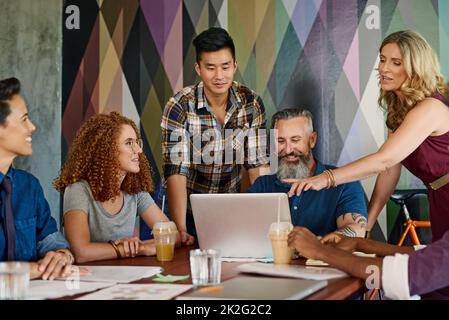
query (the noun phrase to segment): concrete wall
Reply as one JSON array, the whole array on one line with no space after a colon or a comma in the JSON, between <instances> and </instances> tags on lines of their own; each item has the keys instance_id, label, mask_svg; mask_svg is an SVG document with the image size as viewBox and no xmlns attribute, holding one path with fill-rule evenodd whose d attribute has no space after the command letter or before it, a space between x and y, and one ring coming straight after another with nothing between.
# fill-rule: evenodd
<instances>
[{"instance_id":1,"label":"concrete wall","mask_svg":"<svg viewBox=\"0 0 449 320\"><path fill-rule=\"evenodd\" d=\"M61 53L62 43L62 0L0 0L0 78L2 79L13 76L18 78L22 83L23 94L27 103L30 117L38 128L33 137L33 157L16 159L16 167L27 170L39 178L52 211L52 215L59 221L60 209L60 196L51 185L52 180L57 176L61 163L61 75L62 57Z\"/></svg>"}]
</instances>

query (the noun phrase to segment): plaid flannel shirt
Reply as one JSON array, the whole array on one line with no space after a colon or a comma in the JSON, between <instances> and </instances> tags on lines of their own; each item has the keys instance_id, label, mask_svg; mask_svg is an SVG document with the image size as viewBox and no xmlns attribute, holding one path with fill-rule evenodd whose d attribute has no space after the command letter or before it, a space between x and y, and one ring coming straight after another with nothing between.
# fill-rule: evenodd
<instances>
[{"instance_id":1,"label":"plaid flannel shirt","mask_svg":"<svg viewBox=\"0 0 449 320\"><path fill-rule=\"evenodd\" d=\"M269 163L268 146L266 134L266 117L264 105L260 97L252 90L234 81L230 91L223 128L214 115L204 96L203 82L185 88L169 99L164 110L161 123L162 135L163 168L165 178L175 174L187 176L187 192L188 196L193 193L232 193L239 192L241 183L240 170L242 164L247 170ZM191 212L189 200L188 212Z\"/></svg>"}]
</instances>

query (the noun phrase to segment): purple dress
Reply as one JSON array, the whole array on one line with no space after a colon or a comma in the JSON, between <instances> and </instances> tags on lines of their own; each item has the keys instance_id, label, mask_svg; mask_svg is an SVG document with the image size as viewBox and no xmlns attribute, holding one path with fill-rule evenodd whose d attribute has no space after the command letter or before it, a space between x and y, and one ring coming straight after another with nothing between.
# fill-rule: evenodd
<instances>
[{"instance_id":1,"label":"purple dress","mask_svg":"<svg viewBox=\"0 0 449 320\"><path fill-rule=\"evenodd\" d=\"M437 190L432 190L428 184L449 173L449 132L446 133L439 136L430 136L425 139L422 144L405 159L401 162L412 174L421 179L426 186L428 190L429 213L431 222L432 236L432 241L438 241L449 228L449 183ZM436 92L432 97L441 101L449 107L449 102L441 95Z\"/></svg>"},{"instance_id":2,"label":"purple dress","mask_svg":"<svg viewBox=\"0 0 449 320\"><path fill-rule=\"evenodd\" d=\"M449 132L439 136L430 136L412 153L402 162L405 167L424 182L428 189L429 211L432 228L432 244L426 248L415 252L410 255L409 262L409 283L411 295L418 294L423 295L422 299L449 299L449 183L437 190L430 189L429 184L449 172ZM432 97L437 99L449 106L449 102L444 97L439 94L434 94Z\"/></svg>"}]
</instances>

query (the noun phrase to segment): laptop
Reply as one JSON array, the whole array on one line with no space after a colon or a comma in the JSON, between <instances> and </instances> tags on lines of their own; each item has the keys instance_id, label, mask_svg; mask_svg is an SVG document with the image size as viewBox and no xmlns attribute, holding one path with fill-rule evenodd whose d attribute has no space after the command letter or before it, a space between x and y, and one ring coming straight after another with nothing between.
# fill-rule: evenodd
<instances>
[{"instance_id":1,"label":"laptop","mask_svg":"<svg viewBox=\"0 0 449 320\"><path fill-rule=\"evenodd\" d=\"M188 300L227 299L238 299L261 300L299 300L304 298L327 286L328 282L325 280L311 280L283 278L257 277L240 276L223 282L220 286L201 288L191 293L177 297L176 300Z\"/></svg>"},{"instance_id":2,"label":"laptop","mask_svg":"<svg viewBox=\"0 0 449 320\"><path fill-rule=\"evenodd\" d=\"M272 258L271 242L268 235L270 224L278 220L291 222L290 211L288 197L285 193L261 193L255 194L250 193L246 194L192 194L190 198L197 234L200 249L219 249L223 258Z\"/></svg>"}]
</instances>

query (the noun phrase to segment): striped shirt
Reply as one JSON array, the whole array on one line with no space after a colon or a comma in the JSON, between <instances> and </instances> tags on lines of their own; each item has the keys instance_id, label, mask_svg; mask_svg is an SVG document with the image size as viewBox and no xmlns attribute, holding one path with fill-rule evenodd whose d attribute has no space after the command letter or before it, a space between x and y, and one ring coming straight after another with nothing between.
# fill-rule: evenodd
<instances>
[{"instance_id":1,"label":"striped shirt","mask_svg":"<svg viewBox=\"0 0 449 320\"><path fill-rule=\"evenodd\" d=\"M164 110L161 124L162 136L163 169L165 178L175 174L187 176L187 192L188 196L193 193L232 193L239 192L241 180L240 173L242 164L247 170L269 163L269 158L267 153L268 146L266 134L266 118L264 105L260 97L252 90L234 81L229 91L229 96L223 128L214 115L213 111L205 99L203 82L185 88L169 99ZM188 212L192 212L188 203Z\"/></svg>"}]
</instances>

